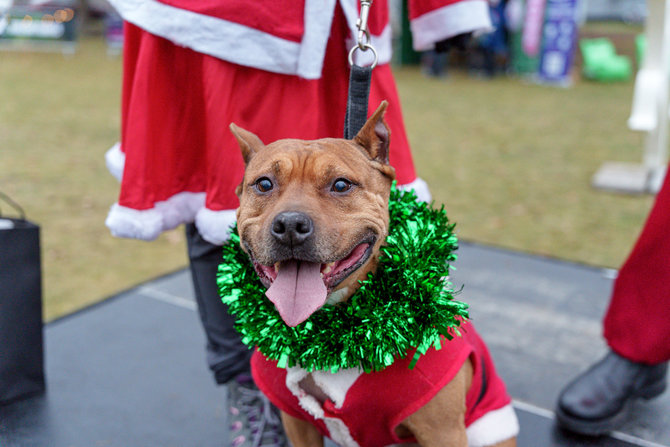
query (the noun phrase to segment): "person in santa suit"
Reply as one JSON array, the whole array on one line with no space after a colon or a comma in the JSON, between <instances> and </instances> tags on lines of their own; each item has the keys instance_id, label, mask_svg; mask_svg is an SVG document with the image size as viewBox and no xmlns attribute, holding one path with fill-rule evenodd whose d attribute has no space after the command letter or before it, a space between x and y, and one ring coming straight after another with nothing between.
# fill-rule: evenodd
<instances>
[{"instance_id":1,"label":"person in santa suit","mask_svg":"<svg viewBox=\"0 0 670 447\"><path fill-rule=\"evenodd\" d=\"M257 134L265 143L284 138L312 139L342 136L347 96L349 69L346 56L354 44L359 7L357 0L248 1L234 0L109 0L125 21L121 141L105 154L109 169L122 182L118 202L111 207L106 223L115 236L151 240L164 231L186 223L188 254L197 303L207 340L207 361L218 384L229 383L236 428L249 429L244 410L254 407L248 402L235 403L236 399L248 396L250 350L242 344L218 295L215 279L221 256L220 246L226 241L238 204L234 190L242 178L244 165L237 144L227 127L232 122ZM389 160L396 170L399 186L414 189L422 200L431 198L426 184L416 174L402 117L399 99L389 64L391 57L391 32L388 1L377 0L372 3L369 22L371 41L379 56L379 64L373 71L369 101L374 109L385 98L390 104L385 117L393 133ZM486 0L410 0L410 16L415 50L424 51L459 35L491 29ZM355 64L364 65L372 62L372 51L356 51Z\"/></svg>"},{"instance_id":2,"label":"person in santa suit","mask_svg":"<svg viewBox=\"0 0 670 447\"><path fill-rule=\"evenodd\" d=\"M638 398L650 399L663 393L667 386L667 375L670 352L670 240L667 233L670 226L670 175L667 175L644 226L632 251L620 270L614 285L608 310L604 318L604 336L609 347L609 351L606 356L567 385L560 394L557 407L557 419L560 425L573 432L589 435L605 434L615 429L626 417L630 402Z\"/></svg>"}]
</instances>

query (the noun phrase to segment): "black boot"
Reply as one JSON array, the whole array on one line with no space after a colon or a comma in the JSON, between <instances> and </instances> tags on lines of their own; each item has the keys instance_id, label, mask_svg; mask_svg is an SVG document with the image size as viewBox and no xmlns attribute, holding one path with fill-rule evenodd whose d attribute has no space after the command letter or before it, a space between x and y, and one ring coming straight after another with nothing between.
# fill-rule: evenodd
<instances>
[{"instance_id":1,"label":"black boot","mask_svg":"<svg viewBox=\"0 0 670 447\"><path fill-rule=\"evenodd\" d=\"M626 412L630 402L637 398L650 399L659 395L666 389L667 362L655 365L649 365L633 362L611 351L608 355L566 386L559 397L557 409L557 418L559 425L568 430L585 435L603 435L613 430L626 416Z\"/></svg>"}]
</instances>

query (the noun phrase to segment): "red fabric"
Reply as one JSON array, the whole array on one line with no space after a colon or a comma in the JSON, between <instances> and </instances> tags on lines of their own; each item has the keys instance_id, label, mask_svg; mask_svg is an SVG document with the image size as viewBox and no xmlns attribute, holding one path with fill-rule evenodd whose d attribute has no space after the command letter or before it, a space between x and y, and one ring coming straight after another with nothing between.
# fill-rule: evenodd
<instances>
[{"instance_id":1,"label":"red fabric","mask_svg":"<svg viewBox=\"0 0 670 447\"><path fill-rule=\"evenodd\" d=\"M413 20L420 16L434 11L441 8L463 1L470 1L468 0L409 0L408 5L409 12L409 16L410 20Z\"/></svg>"},{"instance_id":2,"label":"red fabric","mask_svg":"<svg viewBox=\"0 0 670 447\"><path fill-rule=\"evenodd\" d=\"M304 31L304 0L293 0L289 2L280 2L276 0L255 0L252 6L247 2L212 0L158 0L162 3L178 8L209 16L218 18L242 25L294 42L300 42ZM379 35L389 23L389 14L388 1L374 1L371 6L368 24L369 31L375 35ZM360 11L360 3L356 1L357 5ZM450 3L462 0L451 0Z\"/></svg>"},{"instance_id":3,"label":"red fabric","mask_svg":"<svg viewBox=\"0 0 670 447\"><path fill-rule=\"evenodd\" d=\"M370 9L370 13L368 19L368 29L372 35L380 35L389 23L389 14L388 1L373 1ZM360 12L360 2L358 2L358 9Z\"/></svg>"},{"instance_id":4,"label":"red fabric","mask_svg":"<svg viewBox=\"0 0 670 447\"><path fill-rule=\"evenodd\" d=\"M474 367L473 382L466 399L467 411L465 417L466 426L470 425L488 412L502 408L511 402L504 384L497 374L488 350L472 325L468 323L463 330L463 336L449 341L444 340L441 350L431 349L421 357L413 369L408 368L412 358L413 351L404 359L397 360L391 367L379 372L361 375L349 389L342 408L336 409L332 401L326 401L323 408L325 417L340 418L347 426L353 439L360 445L366 447L386 446L395 443L417 442L413 439L399 439L395 434L396 427L405 419L425 404L456 375L466 359L470 358ZM324 436L330 436L323 420L316 420L300 406L298 400L286 387L286 370L276 367L277 363L268 360L257 351L252 358L252 374L258 386L276 406L292 416L312 422ZM486 378L485 394L481 395L484 374Z\"/></svg>"},{"instance_id":5,"label":"red fabric","mask_svg":"<svg viewBox=\"0 0 670 447\"><path fill-rule=\"evenodd\" d=\"M288 2L273 0L256 0L252 2L209 0L158 0L162 3L181 9L225 20L259 30L283 39L295 42L300 42L304 31L304 0L292 0Z\"/></svg>"},{"instance_id":6,"label":"red fabric","mask_svg":"<svg viewBox=\"0 0 670 447\"><path fill-rule=\"evenodd\" d=\"M342 12L338 7L327 47L322 79L308 80L237 65L175 45L127 23L125 36L121 147L126 157L118 205L143 211L180 192L206 192L206 207L214 211L237 208L239 202L233 191L242 179L243 165L238 146L227 125L232 122L255 133L266 143L282 138L312 139L342 136L349 74L345 41L348 31ZM391 129L390 163L395 167L399 184L411 183L416 177L393 77L389 65L381 65L374 70L369 102L371 113L384 98L391 103L385 117Z\"/></svg>"},{"instance_id":7,"label":"red fabric","mask_svg":"<svg viewBox=\"0 0 670 447\"><path fill-rule=\"evenodd\" d=\"M665 181L658 195L641 233L631 253L621 269L615 283L610 305L604 321L604 334L610 347L616 352L633 361L651 364L655 364L670 360L670 175L666 175Z\"/></svg>"}]
</instances>

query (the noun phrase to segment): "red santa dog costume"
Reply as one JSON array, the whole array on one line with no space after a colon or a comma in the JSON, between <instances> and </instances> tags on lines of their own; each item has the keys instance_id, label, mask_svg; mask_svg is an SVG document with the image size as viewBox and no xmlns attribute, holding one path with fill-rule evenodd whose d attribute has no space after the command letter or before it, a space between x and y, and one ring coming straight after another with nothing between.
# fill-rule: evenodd
<instances>
[{"instance_id":1,"label":"red santa dog costume","mask_svg":"<svg viewBox=\"0 0 670 447\"><path fill-rule=\"evenodd\" d=\"M109 168L121 181L121 193L106 222L115 235L149 240L182 223L194 221L205 240L218 245L225 241L238 203L234 191L242 178L243 164L236 142L226 127L230 121L253 131L265 142L285 138L311 139L342 136L348 76L347 52L353 45L352 33L358 14L358 0L226 1L200 0L110 0L127 23L125 35L121 142L106 154ZM379 54L379 66L374 70L369 102L376 105L385 99L391 104L385 116L393 134L389 155L400 185L414 188L422 200L429 197L426 185L416 176L389 62L391 58L391 31L387 1L377 0L372 5L369 25L372 41ZM431 49L434 43L461 33L490 28L486 0L409 0L414 45L417 50ZM370 52L357 51L358 65L366 64Z\"/></svg>"},{"instance_id":2,"label":"red santa dog costume","mask_svg":"<svg viewBox=\"0 0 670 447\"><path fill-rule=\"evenodd\" d=\"M252 359L252 371L255 382L263 392L278 408L295 417L309 421L316 426L323 435L331 438L342 447L382 447L402 443L416 443L415 439L399 439L394 432L401 422L425 404L455 376L465 361L470 358L474 369L472 385L466 397L467 410L465 417L469 446L491 445L518 435L518 422L503 382L497 374L487 348L471 324L466 324L461 330L462 336L449 341L444 340L440 350L430 348L426 354L421 356L413 369L408 368L413 356L413 352L382 371L366 374L354 368L332 374L327 371L312 372L315 382L330 398L322 405L313 397L305 393L299 386L300 381L307 375L307 371L297 367L287 369L277 368L277 362L268 360L256 350ZM382 421L372 425L371 421Z\"/></svg>"}]
</instances>

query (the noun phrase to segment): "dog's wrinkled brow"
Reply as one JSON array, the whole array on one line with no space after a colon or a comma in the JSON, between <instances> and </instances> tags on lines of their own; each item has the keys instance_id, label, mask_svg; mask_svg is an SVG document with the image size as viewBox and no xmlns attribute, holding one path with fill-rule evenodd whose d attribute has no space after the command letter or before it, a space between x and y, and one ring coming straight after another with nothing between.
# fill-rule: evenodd
<instances>
[{"instance_id":1,"label":"dog's wrinkled brow","mask_svg":"<svg viewBox=\"0 0 670 447\"><path fill-rule=\"evenodd\" d=\"M324 177L327 179L332 177L336 175L339 171L336 167L331 165L327 167L324 173Z\"/></svg>"},{"instance_id":2,"label":"dog's wrinkled brow","mask_svg":"<svg viewBox=\"0 0 670 447\"><path fill-rule=\"evenodd\" d=\"M272 165L272 170L273 174L277 177L279 177L281 170L281 165L279 161L275 161Z\"/></svg>"}]
</instances>

